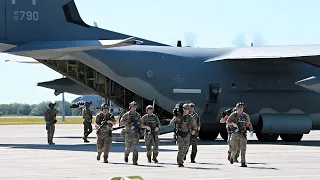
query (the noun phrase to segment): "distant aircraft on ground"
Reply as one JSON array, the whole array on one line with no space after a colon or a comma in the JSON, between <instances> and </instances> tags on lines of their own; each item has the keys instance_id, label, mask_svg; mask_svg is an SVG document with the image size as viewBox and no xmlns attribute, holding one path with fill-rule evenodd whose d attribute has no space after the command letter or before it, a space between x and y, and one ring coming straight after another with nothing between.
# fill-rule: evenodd
<instances>
[{"instance_id":1,"label":"distant aircraft on ground","mask_svg":"<svg viewBox=\"0 0 320 180\"><path fill-rule=\"evenodd\" d=\"M162 119L172 119L172 110L177 102L192 102L196 104L196 110L201 117L201 129L199 133L200 139L207 140L215 140L219 133L226 140L228 136L224 125L219 123L221 112L241 101L245 103L245 111L250 115L257 137L261 141L276 141L280 135L282 141L300 141L304 134L308 134L312 130L320 130L320 101L318 76L320 63L320 45L282 46L226 48L202 48L182 47L182 42L178 41L178 47L172 46L103 29L86 24L81 18L73 0L45 0L37 1L15 0L0 0L0 52L33 58L39 62L62 74L71 80L84 87L83 91L90 90L100 96L109 98L121 108L128 109L128 103L134 100L139 104L138 111L144 114L144 108L150 104L154 105L156 114Z\"/></svg>"}]
</instances>

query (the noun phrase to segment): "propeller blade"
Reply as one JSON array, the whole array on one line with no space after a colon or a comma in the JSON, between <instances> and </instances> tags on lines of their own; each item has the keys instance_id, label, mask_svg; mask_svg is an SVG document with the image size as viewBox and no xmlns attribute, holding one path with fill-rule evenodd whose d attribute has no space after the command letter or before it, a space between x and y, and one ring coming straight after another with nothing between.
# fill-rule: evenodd
<instances>
[{"instance_id":1,"label":"propeller blade","mask_svg":"<svg viewBox=\"0 0 320 180\"><path fill-rule=\"evenodd\" d=\"M244 33L241 33L239 34L234 38L233 43L236 47L245 47L246 45L246 41Z\"/></svg>"},{"instance_id":2,"label":"propeller blade","mask_svg":"<svg viewBox=\"0 0 320 180\"><path fill-rule=\"evenodd\" d=\"M197 39L195 34L190 32L189 33L185 33L185 39L187 48L188 47L195 47L196 45L196 39Z\"/></svg>"},{"instance_id":3,"label":"propeller blade","mask_svg":"<svg viewBox=\"0 0 320 180\"><path fill-rule=\"evenodd\" d=\"M266 45L265 38L264 40L263 36L257 33L256 32L253 36L253 41L252 39L253 46L262 46Z\"/></svg>"}]
</instances>

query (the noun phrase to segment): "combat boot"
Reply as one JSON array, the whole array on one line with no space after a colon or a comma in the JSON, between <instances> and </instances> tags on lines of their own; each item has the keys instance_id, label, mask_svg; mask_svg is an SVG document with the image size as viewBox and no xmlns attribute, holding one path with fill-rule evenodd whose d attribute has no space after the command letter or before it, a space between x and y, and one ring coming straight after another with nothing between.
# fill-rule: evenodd
<instances>
[{"instance_id":1,"label":"combat boot","mask_svg":"<svg viewBox=\"0 0 320 180\"><path fill-rule=\"evenodd\" d=\"M98 152L97 159L97 161L99 161L101 157L102 152Z\"/></svg>"},{"instance_id":2,"label":"combat boot","mask_svg":"<svg viewBox=\"0 0 320 180\"><path fill-rule=\"evenodd\" d=\"M184 167L184 165L182 164L178 164L178 167Z\"/></svg>"},{"instance_id":3,"label":"combat boot","mask_svg":"<svg viewBox=\"0 0 320 180\"><path fill-rule=\"evenodd\" d=\"M128 162L128 156L125 156L124 160L127 164Z\"/></svg>"},{"instance_id":4,"label":"combat boot","mask_svg":"<svg viewBox=\"0 0 320 180\"><path fill-rule=\"evenodd\" d=\"M154 155L153 157L153 161L156 163L158 163L158 161L156 157Z\"/></svg>"},{"instance_id":5,"label":"combat boot","mask_svg":"<svg viewBox=\"0 0 320 180\"><path fill-rule=\"evenodd\" d=\"M84 136L83 139L85 143L91 142L89 141L88 141L86 136Z\"/></svg>"},{"instance_id":6,"label":"combat boot","mask_svg":"<svg viewBox=\"0 0 320 180\"><path fill-rule=\"evenodd\" d=\"M104 163L108 163L108 157L104 157Z\"/></svg>"},{"instance_id":7,"label":"combat boot","mask_svg":"<svg viewBox=\"0 0 320 180\"><path fill-rule=\"evenodd\" d=\"M235 159L231 158L230 159L230 163L233 164L233 160Z\"/></svg>"},{"instance_id":8,"label":"combat boot","mask_svg":"<svg viewBox=\"0 0 320 180\"><path fill-rule=\"evenodd\" d=\"M228 161L230 161L231 152L228 151Z\"/></svg>"},{"instance_id":9,"label":"combat boot","mask_svg":"<svg viewBox=\"0 0 320 180\"><path fill-rule=\"evenodd\" d=\"M148 162L149 163L151 163L151 156L147 156Z\"/></svg>"},{"instance_id":10,"label":"combat boot","mask_svg":"<svg viewBox=\"0 0 320 180\"><path fill-rule=\"evenodd\" d=\"M241 163L241 167L246 167L248 166L244 163Z\"/></svg>"},{"instance_id":11,"label":"combat boot","mask_svg":"<svg viewBox=\"0 0 320 180\"><path fill-rule=\"evenodd\" d=\"M184 157L184 160L186 160L186 154Z\"/></svg>"},{"instance_id":12,"label":"combat boot","mask_svg":"<svg viewBox=\"0 0 320 180\"><path fill-rule=\"evenodd\" d=\"M197 154L193 153L191 155L191 163L195 163L195 159L196 155Z\"/></svg>"},{"instance_id":13,"label":"combat boot","mask_svg":"<svg viewBox=\"0 0 320 180\"><path fill-rule=\"evenodd\" d=\"M235 157L234 162L239 162L237 158L236 159Z\"/></svg>"}]
</instances>

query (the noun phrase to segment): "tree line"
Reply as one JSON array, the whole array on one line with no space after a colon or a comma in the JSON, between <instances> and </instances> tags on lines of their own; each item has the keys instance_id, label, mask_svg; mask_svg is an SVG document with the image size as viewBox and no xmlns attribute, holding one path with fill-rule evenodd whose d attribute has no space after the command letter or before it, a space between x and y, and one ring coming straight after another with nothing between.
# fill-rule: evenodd
<instances>
[{"instance_id":1,"label":"tree line","mask_svg":"<svg viewBox=\"0 0 320 180\"><path fill-rule=\"evenodd\" d=\"M38 104L23 104L19 103L5 104L0 104L0 116L43 116L46 111L47 108L49 108L48 105L51 102L47 101L44 101ZM65 116L81 116L81 109L77 108L70 108L71 104L70 102L65 101ZM62 112L62 101L56 101L56 103L55 107L58 111Z\"/></svg>"}]
</instances>

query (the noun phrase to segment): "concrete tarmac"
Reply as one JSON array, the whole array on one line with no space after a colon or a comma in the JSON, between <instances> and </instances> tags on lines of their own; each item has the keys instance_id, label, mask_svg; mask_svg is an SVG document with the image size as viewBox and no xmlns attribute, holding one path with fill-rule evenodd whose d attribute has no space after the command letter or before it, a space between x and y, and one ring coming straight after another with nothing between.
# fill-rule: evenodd
<instances>
[{"instance_id":1,"label":"concrete tarmac","mask_svg":"<svg viewBox=\"0 0 320 180\"><path fill-rule=\"evenodd\" d=\"M241 168L239 162L232 165L227 161L227 157L228 145L220 138L216 141L199 141L198 149L198 153L195 164L190 163L190 148L184 168L180 168L176 166L177 146L173 144L172 133L161 136L160 152L158 157L159 163L147 163L144 141L140 141L139 152L139 166L132 165L132 153L130 154L128 165L124 161L124 146L123 142L113 142L108 164L96 161L96 136L95 131L89 136L90 143L83 143L82 137L83 131L83 125L56 125L56 131L54 141L57 145L51 146L47 145L46 134L46 130L44 125L7 126L3 125L0 129L0 179L6 180L25 179L23 180L36 179L42 180L53 179L85 179L106 180L112 177L119 176L134 176L138 175L142 177L146 180L163 179L210 179L214 180L231 179L270 179L279 180L308 178L308 180L315 179L320 179L320 173L319 169L320 165L320 131L313 131L309 134L304 136L302 141L297 143L285 143L281 141L274 143L261 143L257 141L255 136L249 138L246 157L248 168Z\"/></svg>"}]
</instances>

